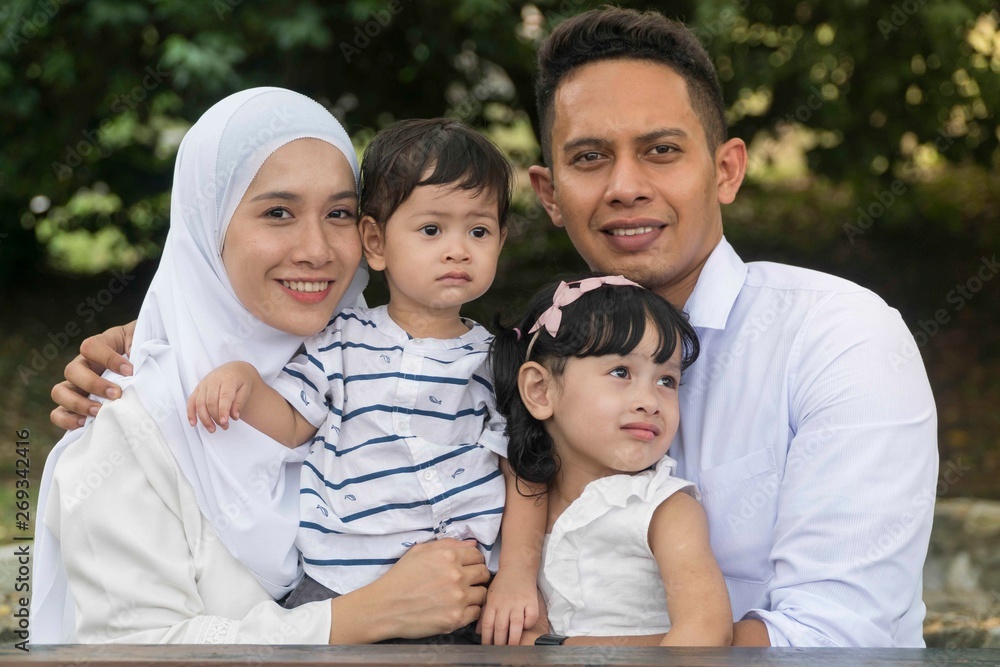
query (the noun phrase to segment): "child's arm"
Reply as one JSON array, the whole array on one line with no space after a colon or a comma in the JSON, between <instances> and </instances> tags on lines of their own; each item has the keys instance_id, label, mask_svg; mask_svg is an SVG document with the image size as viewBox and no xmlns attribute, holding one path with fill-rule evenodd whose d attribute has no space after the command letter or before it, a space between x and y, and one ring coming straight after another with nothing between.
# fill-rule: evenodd
<instances>
[{"instance_id":1,"label":"child's arm","mask_svg":"<svg viewBox=\"0 0 1000 667\"><path fill-rule=\"evenodd\" d=\"M659 644L663 646L729 646L732 640L733 630L732 611L725 581L710 548L706 514L699 502L686 493L677 492L661 503L654 513L648 531L649 545L657 561L664 584L671 628Z\"/></svg>"},{"instance_id":2,"label":"child's arm","mask_svg":"<svg viewBox=\"0 0 1000 667\"><path fill-rule=\"evenodd\" d=\"M234 420L243 419L257 430L290 448L299 446L315 435L317 428L311 424L300 414L276 391L266 384L252 365L245 362L235 361L223 365L210 372L197 386L188 399L188 419L192 426L196 426L198 418L209 432L214 432L216 422L226 431L230 416Z\"/></svg>"},{"instance_id":3,"label":"child's arm","mask_svg":"<svg viewBox=\"0 0 1000 667\"><path fill-rule=\"evenodd\" d=\"M489 588L480 623L480 632L483 644L507 644L516 645L521 641L522 630L531 628L537 622L539 613L537 581L547 516L545 495L523 496L517 489L532 495L546 490L544 486L530 484L516 479L505 458L500 458L500 464L506 483L506 497L501 529L501 548L498 571Z\"/></svg>"}]
</instances>

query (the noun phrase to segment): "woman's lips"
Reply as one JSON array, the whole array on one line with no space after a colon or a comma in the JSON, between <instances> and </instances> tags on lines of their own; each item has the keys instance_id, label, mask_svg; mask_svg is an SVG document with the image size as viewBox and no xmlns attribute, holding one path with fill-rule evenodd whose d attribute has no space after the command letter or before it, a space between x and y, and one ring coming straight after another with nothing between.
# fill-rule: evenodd
<instances>
[{"instance_id":1,"label":"woman's lips","mask_svg":"<svg viewBox=\"0 0 1000 667\"><path fill-rule=\"evenodd\" d=\"M276 281L283 291L292 298L301 303L306 304L314 304L322 302L330 294L334 281L285 281L279 280ZM326 282L326 287L317 291L300 291L297 289L293 289L285 284L288 283L298 286L304 284L313 286L317 283L322 283Z\"/></svg>"}]
</instances>

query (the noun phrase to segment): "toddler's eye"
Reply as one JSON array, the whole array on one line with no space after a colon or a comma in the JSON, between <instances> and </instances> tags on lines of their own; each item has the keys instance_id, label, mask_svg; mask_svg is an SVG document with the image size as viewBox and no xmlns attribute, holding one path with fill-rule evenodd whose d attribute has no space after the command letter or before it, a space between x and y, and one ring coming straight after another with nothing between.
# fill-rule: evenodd
<instances>
[{"instance_id":1,"label":"toddler's eye","mask_svg":"<svg viewBox=\"0 0 1000 667\"><path fill-rule=\"evenodd\" d=\"M623 367L617 367L612 369L609 374L615 377L623 379L629 379L629 372L627 368Z\"/></svg>"},{"instance_id":2,"label":"toddler's eye","mask_svg":"<svg viewBox=\"0 0 1000 667\"><path fill-rule=\"evenodd\" d=\"M663 376L658 380L658 384L670 388L676 388L678 384L677 380L671 376Z\"/></svg>"},{"instance_id":3,"label":"toddler's eye","mask_svg":"<svg viewBox=\"0 0 1000 667\"><path fill-rule=\"evenodd\" d=\"M420 232L424 235L429 236L436 236L440 234L440 229L438 225L432 224L428 224L420 228Z\"/></svg>"},{"instance_id":4,"label":"toddler's eye","mask_svg":"<svg viewBox=\"0 0 1000 667\"><path fill-rule=\"evenodd\" d=\"M484 227L476 227L469 232L475 238L480 239L484 238L489 234L489 230Z\"/></svg>"}]
</instances>

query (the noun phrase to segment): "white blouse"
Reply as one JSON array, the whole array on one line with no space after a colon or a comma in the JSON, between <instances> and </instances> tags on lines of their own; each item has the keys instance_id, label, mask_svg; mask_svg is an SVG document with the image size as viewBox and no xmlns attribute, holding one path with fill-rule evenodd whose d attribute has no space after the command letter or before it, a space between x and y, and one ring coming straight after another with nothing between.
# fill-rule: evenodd
<instances>
[{"instance_id":1,"label":"white blouse","mask_svg":"<svg viewBox=\"0 0 1000 667\"><path fill-rule=\"evenodd\" d=\"M66 613L75 615L76 636L65 638L72 643L173 643L328 644L332 611L328 600L286 610L276 603L246 568L230 554L200 510L191 487L181 473L163 437L133 390L125 390L122 399L105 404L85 435L65 451L56 468L44 521L59 540L73 603Z\"/></svg>"},{"instance_id":2,"label":"white blouse","mask_svg":"<svg viewBox=\"0 0 1000 667\"><path fill-rule=\"evenodd\" d=\"M634 475L622 474L601 478L588 484L581 495L558 518L544 544L538 584L546 602L552 632L565 635L625 636L665 633L672 627L667 611L665 591L657 563L648 543L648 527L653 514L659 505L676 492L684 491L700 499L693 483L673 476L677 463L666 455L655 468Z\"/></svg>"}]
</instances>

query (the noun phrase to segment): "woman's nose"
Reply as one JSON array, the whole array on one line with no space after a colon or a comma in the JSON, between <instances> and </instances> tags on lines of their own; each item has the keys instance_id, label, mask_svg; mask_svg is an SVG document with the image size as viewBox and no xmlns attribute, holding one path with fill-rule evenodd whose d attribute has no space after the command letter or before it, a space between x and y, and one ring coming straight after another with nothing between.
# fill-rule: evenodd
<instances>
[{"instance_id":1,"label":"woman's nose","mask_svg":"<svg viewBox=\"0 0 1000 667\"><path fill-rule=\"evenodd\" d=\"M315 267L322 266L332 259L333 253L329 240L324 232L324 221L315 221L311 220L302 225L292 254L292 260L297 263L303 263Z\"/></svg>"}]
</instances>

